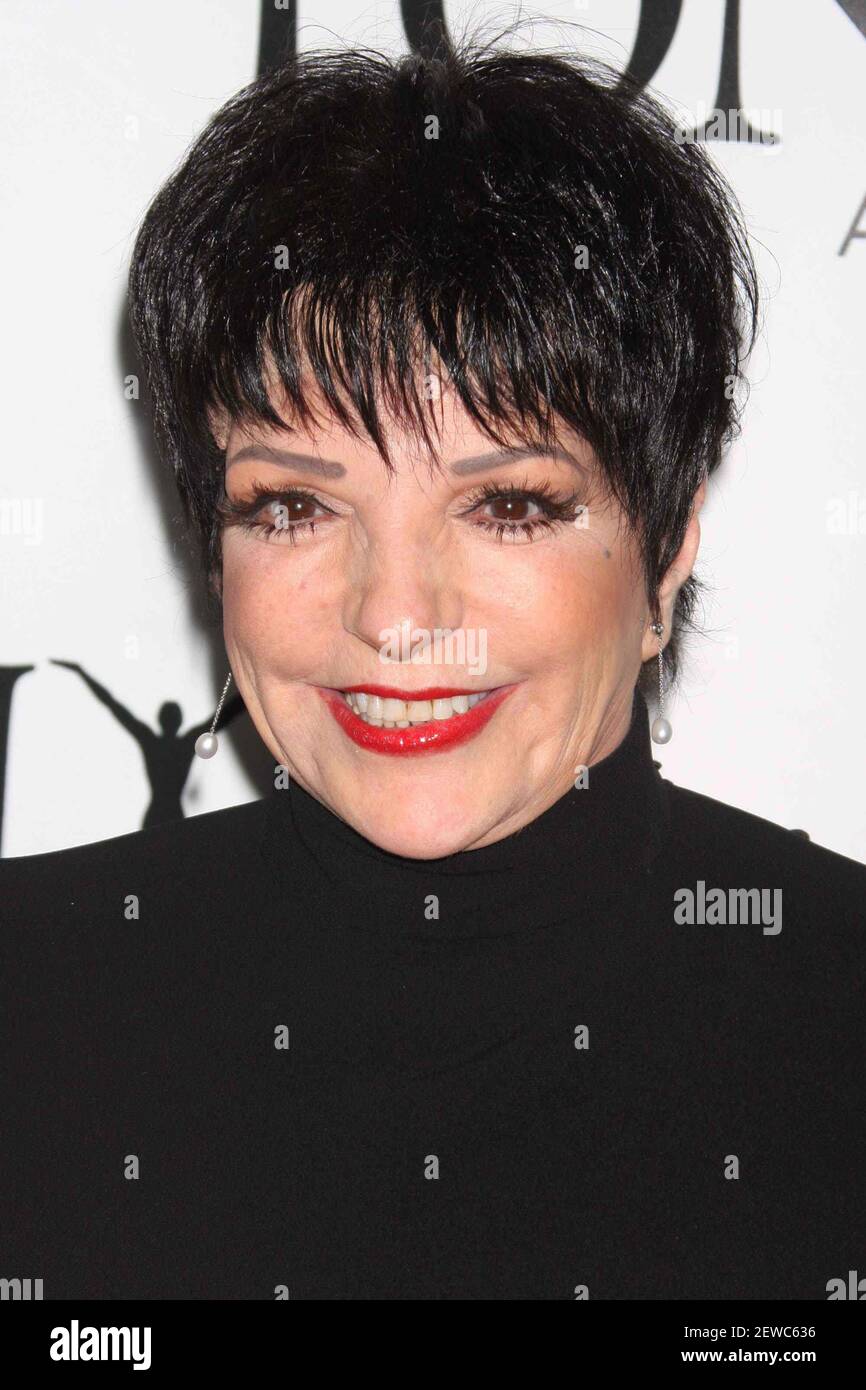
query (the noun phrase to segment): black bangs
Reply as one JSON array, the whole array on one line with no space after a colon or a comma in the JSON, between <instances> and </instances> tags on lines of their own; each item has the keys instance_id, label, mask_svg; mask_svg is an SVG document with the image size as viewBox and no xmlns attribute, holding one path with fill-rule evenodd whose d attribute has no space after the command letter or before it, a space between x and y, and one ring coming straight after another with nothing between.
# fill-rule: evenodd
<instances>
[{"instance_id":1,"label":"black bangs","mask_svg":"<svg viewBox=\"0 0 866 1390\"><path fill-rule=\"evenodd\" d=\"M755 342L758 285L736 200L702 147L676 140L673 121L660 104L602 65L556 54L516 53L466 43L438 59L393 58L367 50L309 53L253 82L219 109L153 202L142 223L132 255L128 303L162 454L173 470L210 578L219 570L222 457L212 431L215 414L272 427L318 424L313 394L350 430L368 435L390 468L385 426L389 419L412 431L436 459L436 399L441 383L452 387L474 422L499 445L521 440L552 444L562 423L586 438L641 544L650 601L681 542L695 490L736 432L745 358ZM678 626L688 620L696 588L693 580L680 592ZM664 658L675 671L676 642Z\"/></svg>"}]
</instances>

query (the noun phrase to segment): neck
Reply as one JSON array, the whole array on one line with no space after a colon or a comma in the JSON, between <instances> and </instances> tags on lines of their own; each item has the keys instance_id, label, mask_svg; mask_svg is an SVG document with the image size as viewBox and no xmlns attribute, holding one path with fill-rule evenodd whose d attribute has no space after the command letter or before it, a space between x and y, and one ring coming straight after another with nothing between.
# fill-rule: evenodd
<instances>
[{"instance_id":1,"label":"neck","mask_svg":"<svg viewBox=\"0 0 866 1390\"><path fill-rule=\"evenodd\" d=\"M358 897L372 893L382 898L382 930L443 937L492 934L543 927L552 911L563 911L563 892L574 911L578 897L630 874L645 874L652 866L666 834L667 806L664 785L652 757L646 703L635 690L628 729L612 751L589 766L587 775L525 825L491 842L439 858L422 860L390 853L357 831L294 782L269 799L262 850L269 874L277 879L287 913L294 904L314 911L323 894L340 900L348 925L357 915ZM451 915L425 918L424 905L428 897L451 903Z\"/></svg>"}]
</instances>

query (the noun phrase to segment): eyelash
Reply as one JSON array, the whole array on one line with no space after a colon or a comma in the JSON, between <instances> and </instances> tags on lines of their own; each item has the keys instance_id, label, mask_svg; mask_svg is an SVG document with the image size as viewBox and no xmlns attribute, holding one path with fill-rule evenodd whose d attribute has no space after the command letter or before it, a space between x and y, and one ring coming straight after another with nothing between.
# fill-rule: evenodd
<instances>
[{"instance_id":1,"label":"eyelash","mask_svg":"<svg viewBox=\"0 0 866 1390\"><path fill-rule=\"evenodd\" d=\"M472 523L481 529L495 534L496 540L501 543L507 534L512 541L523 535L531 542L539 532L553 530L558 526L573 523L582 507L577 493L558 495L550 484L545 482L534 486L484 484L469 498L469 505L460 515L465 517L491 500L530 502L541 508L542 515L514 522L485 519ZM256 521L256 516L267 503L279 503L288 506L297 501L307 501L335 515L311 490L300 487L283 490L253 481L251 497L243 501L235 501L224 495L218 506L219 519L224 526L239 525L246 531L281 541L287 537L291 544L296 544L300 532L315 533L318 523L311 518L293 522L279 528L271 521Z\"/></svg>"}]
</instances>

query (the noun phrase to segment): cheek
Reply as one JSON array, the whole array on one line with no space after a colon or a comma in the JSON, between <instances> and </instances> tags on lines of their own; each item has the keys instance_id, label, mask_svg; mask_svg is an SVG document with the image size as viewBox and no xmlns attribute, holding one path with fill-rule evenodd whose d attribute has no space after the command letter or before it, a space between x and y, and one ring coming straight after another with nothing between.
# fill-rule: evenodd
<instances>
[{"instance_id":1,"label":"cheek","mask_svg":"<svg viewBox=\"0 0 866 1390\"><path fill-rule=\"evenodd\" d=\"M495 626L513 651L515 644L527 653L533 651L547 667L574 663L575 657L595 654L604 661L609 647L622 641L632 625L633 581L626 558L609 544L588 536L566 548L558 548L524 558L513 557L511 566L500 566L495 584L491 575L485 592L497 595Z\"/></svg>"},{"instance_id":2,"label":"cheek","mask_svg":"<svg viewBox=\"0 0 866 1390\"><path fill-rule=\"evenodd\" d=\"M223 624L226 641L253 657L256 668L263 673L270 669L286 675L299 675L318 664L331 645L330 634L334 612L333 599L324 594L312 575L300 571L296 554L285 554L288 543L246 543L246 539L230 534L223 544Z\"/></svg>"},{"instance_id":3,"label":"cheek","mask_svg":"<svg viewBox=\"0 0 866 1390\"><path fill-rule=\"evenodd\" d=\"M225 633L242 649L257 649L273 624L274 586L261 583L261 566L255 561L254 548L230 533L223 543L223 613Z\"/></svg>"}]
</instances>

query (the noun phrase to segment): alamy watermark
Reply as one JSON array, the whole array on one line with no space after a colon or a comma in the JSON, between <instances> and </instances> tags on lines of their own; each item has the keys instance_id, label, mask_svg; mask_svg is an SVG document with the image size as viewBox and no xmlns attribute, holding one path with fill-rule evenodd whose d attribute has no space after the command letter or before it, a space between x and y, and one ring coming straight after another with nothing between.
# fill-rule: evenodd
<instances>
[{"instance_id":1,"label":"alamy watermark","mask_svg":"<svg viewBox=\"0 0 866 1390\"><path fill-rule=\"evenodd\" d=\"M706 888L705 880L699 880L695 889L681 888L675 891L674 900L677 905L674 912L674 923L694 925L763 925L763 935L776 935L782 930L782 889Z\"/></svg>"},{"instance_id":2,"label":"alamy watermark","mask_svg":"<svg viewBox=\"0 0 866 1390\"><path fill-rule=\"evenodd\" d=\"M55 1326L51 1332L50 1358L55 1361L132 1361L134 1370L148 1370L151 1365L151 1341L152 1331L150 1327L80 1326L78 1319L72 1319L70 1326Z\"/></svg>"},{"instance_id":3,"label":"alamy watermark","mask_svg":"<svg viewBox=\"0 0 866 1390\"><path fill-rule=\"evenodd\" d=\"M10 536L21 537L26 545L39 545L43 541L43 498L0 498L0 536Z\"/></svg>"},{"instance_id":4,"label":"alamy watermark","mask_svg":"<svg viewBox=\"0 0 866 1390\"><path fill-rule=\"evenodd\" d=\"M438 628L430 629L413 627L411 620L405 619L399 626L380 630L379 637L380 644L379 659L384 663L447 666L463 669L473 675L484 675L487 669L487 628Z\"/></svg>"},{"instance_id":5,"label":"alamy watermark","mask_svg":"<svg viewBox=\"0 0 866 1390\"><path fill-rule=\"evenodd\" d=\"M719 141L755 144L768 151L779 149L782 138L782 114L780 109L737 108L725 109L707 106L705 102L699 102L694 110L678 105L675 116L674 140L679 144Z\"/></svg>"},{"instance_id":6,"label":"alamy watermark","mask_svg":"<svg viewBox=\"0 0 866 1390\"><path fill-rule=\"evenodd\" d=\"M38 1301L43 1300L43 1279L0 1278L0 1301Z\"/></svg>"}]
</instances>

